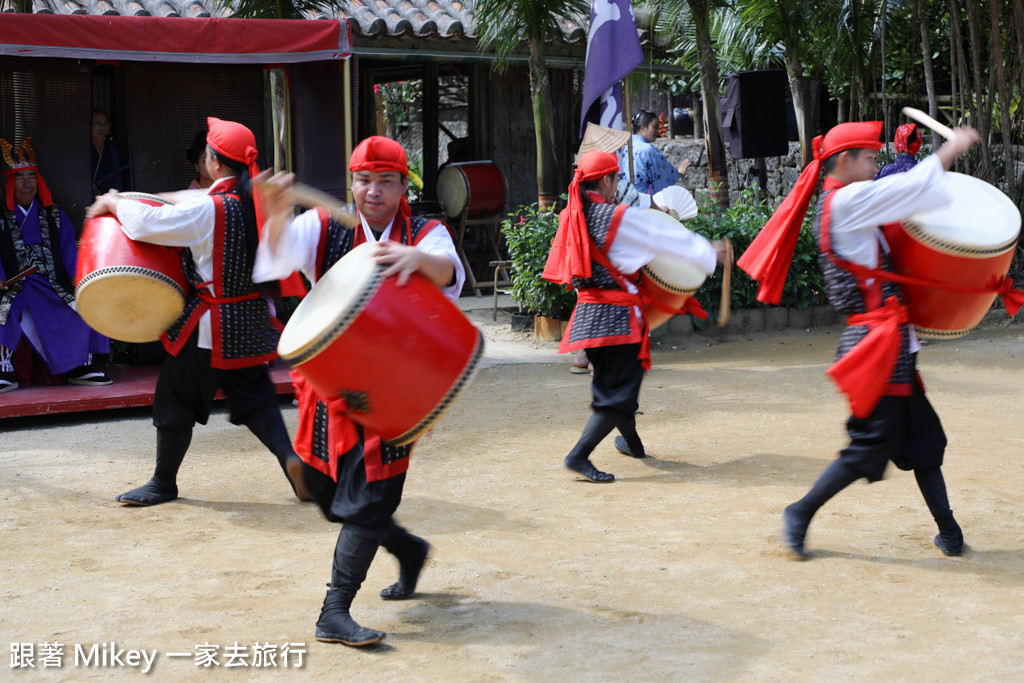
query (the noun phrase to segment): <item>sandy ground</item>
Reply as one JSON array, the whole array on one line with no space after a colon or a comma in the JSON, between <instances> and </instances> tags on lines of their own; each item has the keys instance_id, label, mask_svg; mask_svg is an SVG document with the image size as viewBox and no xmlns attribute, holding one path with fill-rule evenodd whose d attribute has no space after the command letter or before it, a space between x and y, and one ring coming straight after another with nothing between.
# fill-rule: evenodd
<instances>
[{"instance_id":1,"label":"sandy ground","mask_svg":"<svg viewBox=\"0 0 1024 683\"><path fill-rule=\"evenodd\" d=\"M312 505L295 502L274 460L247 431L229 425L222 411L198 430L179 478L181 500L149 509L121 508L112 497L145 481L152 471L154 435L146 410L7 421L0 446L0 531L0 631L6 644L34 646L35 669L9 669L4 680L91 680L140 675L140 667L95 665L108 649L157 651L152 680L290 679L474 681L629 680L814 680L979 681L1024 679L1024 531L1021 419L1024 327L988 326L962 340L933 343L922 351L921 366L930 394L950 437L945 471L952 503L971 548L964 558L945 558L930 542L936 530L909 474L893 470L878 485L855 484L823 509L810 529L810 561L792 562L778 548L780 510L804 492L844 442L845 405L823 374L837 342L836 330L712 338L697 336L660 345L644 387L638 424L651 458L639 461L619 456L608 439L594 455L595 464L619 477L611 486L578 482L560 467L589 413L589 378L570 374L554 343L535 343L486 311L472 314L492 338L487 364L460 401L416 451L398 519L435 546L416 599L395 603L376 596L397 574L393 559L381 550L352 609L360 623L389 632L382 645L363 650L314 642L313 634L337 534ZM278 652L287 642L304 651L302 668L259 666L255 644ZM43 666L43 642L63 645L62 668ZM205 645L218 648L219 667L196 665ZM99 643L89 667L74 652L87 652ZM284 404L285 421L294 428L296 411Z\"/></svg>"}]
</instances>

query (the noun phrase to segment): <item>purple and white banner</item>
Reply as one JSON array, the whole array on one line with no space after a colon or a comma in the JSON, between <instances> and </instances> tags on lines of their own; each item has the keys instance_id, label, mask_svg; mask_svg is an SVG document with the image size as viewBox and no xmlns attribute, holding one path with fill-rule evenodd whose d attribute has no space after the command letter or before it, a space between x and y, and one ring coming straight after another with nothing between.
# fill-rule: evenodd
<instances>
[{"instance_id":1,"label":"purple and white banner","mask_svg":"<svg viewBox=\"0 0 1024 683\"><path fill-rule=\"evenodd\" d=\"M580 136L582 137L588 120L608 128L623 129L621 80L643 61L643 55L630 2L626 0L593 0L591 9L584 82ZM600 106L593 106L600 99Z\"/></svg>"}]
</instances>

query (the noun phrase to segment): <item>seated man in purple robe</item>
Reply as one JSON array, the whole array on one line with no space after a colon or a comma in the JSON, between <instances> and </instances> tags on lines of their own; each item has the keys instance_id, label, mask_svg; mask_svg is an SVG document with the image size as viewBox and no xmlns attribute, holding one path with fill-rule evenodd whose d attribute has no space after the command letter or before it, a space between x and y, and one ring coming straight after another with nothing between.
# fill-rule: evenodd
<instances>
[{"instance_id":1,"label":"seated man in purple robe","mask_svg":"<svg viewBox=\"0 0 1024 683\"><path fill-rule=\"evenodd\" d=\"M33 363L19 363L17 359L32 357L30 350L37 354L56 383L62 383L64 373L69 384L102 385L113 383L108 376L90 365L90 353L109 353L109 340L88 327L76 311L73 281L77 257L74 229L66 215L53 202L47 185L39 174L29 137L18 148L0 138L0 148L7 167L3 172L5 201L0 222L0 394L31 380ZM4 282L33 267L39 271L6 286Z\"/></svg>"}]
</instances>

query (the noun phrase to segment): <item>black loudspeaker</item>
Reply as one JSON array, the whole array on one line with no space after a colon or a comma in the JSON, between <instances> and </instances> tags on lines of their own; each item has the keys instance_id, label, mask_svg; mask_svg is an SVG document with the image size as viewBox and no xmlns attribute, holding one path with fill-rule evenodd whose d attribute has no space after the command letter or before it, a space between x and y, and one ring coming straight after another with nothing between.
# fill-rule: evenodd
<instances>
[{"instance_id":1,"label":"black loudspeaker","mask_svg":"<svg viewBox=\"0 0 1024 683\"><path fill-rule=\"evenodd\" d=\"M786 94L788 82L785 70L759 70L726 75L726 94L720 101L724 140L729 144L730 156L736 159L787 155L788 149L786 118Z\"/></svg>"}]
</instances>

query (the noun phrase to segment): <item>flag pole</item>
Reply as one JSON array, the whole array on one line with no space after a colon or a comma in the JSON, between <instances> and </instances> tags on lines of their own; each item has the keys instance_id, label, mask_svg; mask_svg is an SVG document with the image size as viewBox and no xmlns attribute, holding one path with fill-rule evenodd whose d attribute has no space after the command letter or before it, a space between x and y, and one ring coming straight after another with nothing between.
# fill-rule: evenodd
<instances>
[{"instance_id":1,"label":"flag pole","mask_svg":"<svg viewBox=\"0 0 1024 683\"><path fill-rule=\"evenodd\" d=\"M628 85L628 77L623 79L623 105L626 121L626 129L629 134L627 139L629 178L630 184L635 184L634 177L634 162L632 136L632 120L630 99Z\"/></svg>"}]
</instances>

